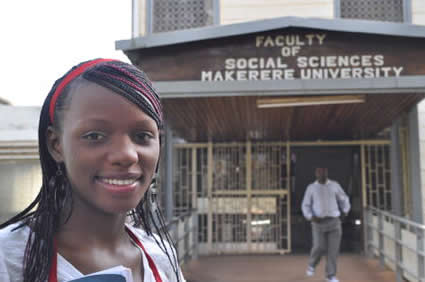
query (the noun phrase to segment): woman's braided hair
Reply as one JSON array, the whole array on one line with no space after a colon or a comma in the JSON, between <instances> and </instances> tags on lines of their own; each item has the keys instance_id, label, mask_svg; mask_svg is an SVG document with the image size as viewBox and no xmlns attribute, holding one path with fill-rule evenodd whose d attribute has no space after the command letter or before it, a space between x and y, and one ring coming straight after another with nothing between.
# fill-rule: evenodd
<instances>
[{"instance_id":1,"label":"woman's braided hair","mask_svg":"<svg viewBox=\"0 0 425 282\"><path fill-rule=\"evenodd\" d=\"M42 185L39 193L33 202L21 212L4 223L0 225L0 229L14 223L22 222L16 229L25 226L30 226L30 232L24 256L23 275L23 282L43 282L47 280L54 256L54 244L52 239L71 214L72 194L66 175L61 173L64 169L62 164L57 164L50 154L47 147L47 130L50 125L61 131L65 111L69 106L72 96L72 90L75 86L88 81L108 88L135 104L155 121L160 131L163 127L162 109L159 97L145 73L134 66L120 61L105 59L98 59L80 63L55 82L44 102L41 110L38 135L39 151L42 174ZM128 214L134 226L143 228L149 236L153 236L154 240L167 256L175 273L178 282L180 279L177 255L174 248L168 248L167 244L174 246L171 238L165 227L164 218L155 201L155 194L149 188L138 206ZM152 234L157 233L158 238Z\"/></svg>"}]
</instances>

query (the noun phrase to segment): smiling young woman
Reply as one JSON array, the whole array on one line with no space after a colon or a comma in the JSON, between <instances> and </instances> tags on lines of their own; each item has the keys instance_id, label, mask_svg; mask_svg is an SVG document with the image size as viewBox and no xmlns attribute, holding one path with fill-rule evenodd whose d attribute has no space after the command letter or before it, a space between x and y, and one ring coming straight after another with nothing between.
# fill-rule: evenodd
<instances>
[{"instance_id":1,"label":"smiling young woman","mask_svg":"<svg viewBox=\"0 0 425 282\"><path fill-rule=\"evenodd\" d=\"M160 133L163 126L161 105L158 95L145 74L134 66L114 60L98 59L79 64L57 81L44 102L40 117L39 130L39 145L40 159L43 175L43 183L37 198L23 211L0 226L0 281L44 282L67 281L79 278L85 275L118 266L123 266L130 269L134 282L145 281L184 281L172 242L165 230L161 214L151 194L153 187L160 154ZM160 218L160 227L155 223L154 218Z\"/></svg>"}]
</instances>

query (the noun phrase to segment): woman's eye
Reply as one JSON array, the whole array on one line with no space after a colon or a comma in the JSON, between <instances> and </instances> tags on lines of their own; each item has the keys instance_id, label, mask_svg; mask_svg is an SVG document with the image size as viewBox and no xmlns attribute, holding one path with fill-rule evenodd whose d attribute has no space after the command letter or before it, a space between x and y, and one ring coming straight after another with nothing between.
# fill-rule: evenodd
<instances>
[{"instance_id":1,"label":"woman's eye","mask_svg":"<svg viewBox=\"0 0 425 282\"><path fill-rule=\"evenodd\" d=\"M102 140L105 136L102 134L98 132L90 132L88 133L82 136L84 137L82 138L93 141L98 141Z\"/></svg>"},{"instance_id":2,"label":"woman's eye","mask_svg":"<svg viewBox=\"0 0 425 282\"><path fill-rule=\"evenodd\" d=\"M135 138L138 143L145 143L149 141L152 137L152 135L147 132L140 132L135 134Z\"/></svg>"}]
</instances>

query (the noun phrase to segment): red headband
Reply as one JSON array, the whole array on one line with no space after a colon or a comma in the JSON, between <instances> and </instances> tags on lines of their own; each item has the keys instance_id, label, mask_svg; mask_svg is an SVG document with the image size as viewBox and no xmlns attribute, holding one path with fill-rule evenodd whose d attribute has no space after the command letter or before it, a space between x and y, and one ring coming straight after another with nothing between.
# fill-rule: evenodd
<instances>
[{"instance_id":1,"label":"red headband","mask_svg":"<svg viewBox=\"0 0 425 282\"><path fill-rule=\"evenodd\" d=\"M112 59L97 59L85 63L81 65L72 71L60 82L52 96L49 107L49 114L51 122L53 123L54 119L54 112L56 103L59 96L64 88L75 78L81 74L88 68L101 62L116 61Z\"/></svg>"}]
</instances>

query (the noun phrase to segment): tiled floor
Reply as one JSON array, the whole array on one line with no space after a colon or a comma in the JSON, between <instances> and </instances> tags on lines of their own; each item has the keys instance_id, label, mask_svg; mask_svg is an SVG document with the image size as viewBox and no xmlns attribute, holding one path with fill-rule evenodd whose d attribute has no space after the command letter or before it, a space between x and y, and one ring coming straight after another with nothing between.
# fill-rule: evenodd
<instances>
[{"instance_id":1,"label":"tiled floor","mask_svg":"<svg viewBox=\"0 0 425 282\"><path fill-rule=\"evenodd\" d=\"M254 255L250 256L214 256L202 257L187 264L184 268L185 277L188 282L287 282L294 282L298 281L309 282L313 282L324 281L324 270L325 260L322 260L317 269L314 277L306 277L305 272L308 257L305 255ZM380 266L377 260L367 258L360 255L340 255L338 262L338 272L337 276L341 282L396 282L395 274L391 271Z\"/></svg>"}]
</instances>

